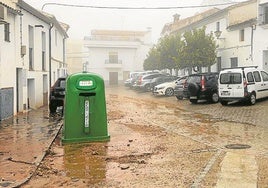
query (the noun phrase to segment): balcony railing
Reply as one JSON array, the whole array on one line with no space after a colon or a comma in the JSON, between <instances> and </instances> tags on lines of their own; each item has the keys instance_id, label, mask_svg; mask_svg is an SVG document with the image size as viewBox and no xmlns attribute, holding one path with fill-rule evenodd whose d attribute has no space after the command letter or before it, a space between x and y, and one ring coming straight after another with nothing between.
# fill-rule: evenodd
<instances>
[{"instance_id":1,"label":"balcony railing","mask_svg":"<svg viewBox=\"0 0 268 188\"><path fill-rule=\"evenodd\" d=\"M108 68L122 68L122 60L112 60L106 59L105 62L105 67Z\"/></svg>"}]
</instances>

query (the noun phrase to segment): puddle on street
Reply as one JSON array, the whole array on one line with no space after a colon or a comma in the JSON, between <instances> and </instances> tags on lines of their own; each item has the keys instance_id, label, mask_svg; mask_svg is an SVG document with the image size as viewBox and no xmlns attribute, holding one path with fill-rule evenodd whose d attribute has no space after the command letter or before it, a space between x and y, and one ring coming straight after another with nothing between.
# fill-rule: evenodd
<instances>
[{"instance_id":1,"label":"puddle on street","mask_svg":"<svg viewBox=\"0 0 268 188\"><path fill-rule=\"evenodd\" d=\"M64 154L63 161L63 165L67 176L73 179L85 179L89 180L92 184L97 183L103 181L106 177L106 164L107 148L107 144L105 143L83 143L79 144L68 144L63 146Z\"/></svg>"},{"instance_id":2,"label":"puddle on street","mask_svg":"<svg viewBox=\"0 0 268 188\"><path fill-rule=\"evenodd\" d=\"M18 115L0 122L0 149L1 153L0 158L0 178L11 181L20 180L27 177L31 173L36 161L39 160L39 156L45 151L49 144L49 140L58 133L57 132L60 127L55 120L51 121L48 116L48 110L45 108L40 108L40 109L31 111L27 113ZM13 173L10 173L11 169Z\"/></svg>"}]
</instances>

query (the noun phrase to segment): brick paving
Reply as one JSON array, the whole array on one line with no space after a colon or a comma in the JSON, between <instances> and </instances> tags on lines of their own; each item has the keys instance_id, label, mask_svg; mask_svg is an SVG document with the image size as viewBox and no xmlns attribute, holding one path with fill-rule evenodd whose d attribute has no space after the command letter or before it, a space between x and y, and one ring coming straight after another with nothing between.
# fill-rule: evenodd
<instances>
[{"instance_id":1,"label":"brick paving","mask_svg":"<svg viewBox=\"0 0 268 188\"><path fill-rule=\"evenodd\" d=\"M220 103L214 104L203 103L197 104L191 104L188 100L178 101L179 104L183 104L179 107L188 111L192 111L203 114L207 114L211 116L216 119L221 119L227 121L241 123L249 124L257 126L268 126L268 99L263 99L265 100L258 101L255 105L251 106L243 103L238 103L230 104L226 106L222 106Z\"/></svg>"}]
</instances>

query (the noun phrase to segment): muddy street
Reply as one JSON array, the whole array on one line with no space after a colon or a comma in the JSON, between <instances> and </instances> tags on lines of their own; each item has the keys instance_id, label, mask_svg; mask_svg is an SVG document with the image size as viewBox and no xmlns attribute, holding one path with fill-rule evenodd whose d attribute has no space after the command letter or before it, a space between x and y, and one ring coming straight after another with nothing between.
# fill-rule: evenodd
<instances>
[{"instance_id":1,"label":"muddy street","mask_svg":"<svg viewBox=\"0 0 268 188\"><path fill-rule=\"evenodd\" d=\"M109 127L110 141L103 143L86 143L62 145L59 137L54 142L46 157L31 179L24 187L107 187L266 187L268 183L267 173L268 161L268 146L266 145L268 137L267 119L266 114L268 107L268 100L261 101L252 107L238 104L223 107L219 104L210 104L204 103L193 105L186 100L177 101L176 97L156 97L149 93L138 92L122 87L107 87L106 92L106 98Z\"/></svg>"}]
</instances>

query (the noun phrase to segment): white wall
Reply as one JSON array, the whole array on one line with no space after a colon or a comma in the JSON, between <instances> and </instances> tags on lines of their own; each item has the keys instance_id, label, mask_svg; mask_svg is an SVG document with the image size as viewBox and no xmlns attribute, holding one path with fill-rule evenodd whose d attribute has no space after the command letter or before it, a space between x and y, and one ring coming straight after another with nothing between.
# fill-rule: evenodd
<instances>
[{"instance_id":1,"label":"white wall","mask_svg":"<svg viewBox=\"0 0 268 188\"><path fill-rule=\"evenodd\" d=\"M22 62L17 65L21 66L26 69L27 88L24 92L24 103L28 103L28 97L35 101L31 107L32 108L37 108L43 105L43 75L48 75L49 67L48 63L49 57L49 51L48 47L49 41L49 25L43 21L35 17L31 14L23 10L22 11L23 14L22 19L22 45L26 45L26 55L22 58ZM29 25L33 27L34 43L33 68L34 70L30 71L29 68ZM46 67L44 72L42 69L42 31L45 32L46 38ZM35 27L35 25L41 25L44 27ZM28 85L30 80L31 80L30 84L34 84L34 86ZM33 92L35 93L29 93L29 91ZM28 87L32 87L35 89L30 88Z\"/></svg>"},{"instance_id":2,"label":"white wall","mask_svg":"<svg viewBox=\"0 0 268 188\"><path fill-rule=\"evenodd\" d=\"M147 53L151 47L150 43L148 42L149 38L146 34L145 40L149 43L144 45L138 42L128 41L90 41L92 40L85 41L85 47L89 53L89 57L87 61L89 62L88 71L97 73L103 76L104 80L107 81L109 80L109 72L118 72L118 82L123 81L124 77L124 72L129 72L139 70L143 70L143 63ZM122 64L113 65L104 63L109 60L109 52L118 52L118 59Z\"/></svg>"}]
</instances>

